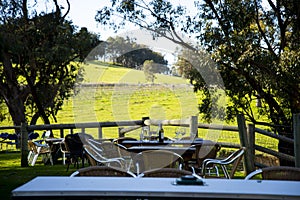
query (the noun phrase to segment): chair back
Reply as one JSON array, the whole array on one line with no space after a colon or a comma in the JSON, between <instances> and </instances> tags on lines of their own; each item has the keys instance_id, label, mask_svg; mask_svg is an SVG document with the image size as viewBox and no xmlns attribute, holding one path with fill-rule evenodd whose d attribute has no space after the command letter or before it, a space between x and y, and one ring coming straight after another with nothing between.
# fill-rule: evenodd
<instances>
[{"instance_id":1,"label":"chair back","mask_svg":"<svg viewBox=\"0 0 300 200\"><path fill-rule=\"evenodd\" d=\"M216 164L221 166L223 170L224 174L225 177L229 179L233 177L237 169L239 162L240 162L245 151L245 147L241 147L241 148L237 150L224 159L214 159L208 158L203 161L201 169L201 173L204 177L205 176L207 167L210 165L216 165ZM227 165L229 165L232 164L232 169L231 167L230 175L228 172L226 168Z\"/></svg>"},{"instance_id":2,"label":"chair back","mask_svg":"<svg viewBox=\"0 0 300 200\"><path fill-rule=\"evenodd\" d=\"M71 156L82 156L83 154L83 144L78 134L69 134L65 136L65 142L66 148L70 153Z\"/></svg>"},{"instance_id":3,"label":"chair back","mask_svg":"<svg viewBox=\"0 0 300 200\"><path fill-rule=\"evenodd\" d=\"M160 168L156 169L153 169L145 171L138 176L139 177L161 177L178 178L187 175L192 175L192 172L190 171L174 168Z\"/></svg>"},{"instance_id":4,"label":"chair back","mask_svg":"<svg viewBox=\"0 0 300 200\"><path fill-rule=\"evenodd\" d=\"M104 157L108 158L112 158L121 157L121 154L118 146L112 142L102 142L100 145L101 148L103 152L102 152Z\"/></svg>"},{"instance_id":5,"label":"chair back","mask_svg":"<svg viewBox=\"0 0 300 200\"><path fill-rule=\"evenodd\" d=\"M241 147L241 148L234 152L226 159L225 158L225 163L227 162L229 164L233 163L232 170L231 168L230 174L230 178L233 178L234 174L236 171L241 160L242 160L242 156L244 155L245 151L245 147Z\"/></svg>"},{"instance_id":6,"label":"chair back","mask_svg":"<svg viewBox=\"0 0 300 200\"><path fill-rule=\"evenodd\" d=\"M261 174L263 180L283 180L296 181L300 181L300 168L293 167L287 166L273 166L271 167L267 167L256 170L252 172L245 177L245 180L248 180L254 178L256 175Z\"/></svg>"},{"instance_id":7,"label":"chair back","mask_svg":"<svg viewBox=\"0 0 300 200\"><path fill-rule=\"evenodd\" d=\"M196 149L196 154L197 164L198 166L202 166L203 161L208 158L210 158L215 159L219 150L221 149L221 146L219 144L213 143L209 143L205 144L195 145Z\"/></svg>"},{"instance_id":8,"label":"chair back","mask_svg":"<svg viewBox=\"0 0 300 200\"><path fill-rule=\"evenodd\" d=\"M225 163L230 164L241 158L241 157L244 153L245 151L245 147L241 147L241 148L237 150L231 154L226 158L222 161Z\"/></svg>"},{"instance_id":9,"label":"chair back","mask_svg":"<svg viewBox=\"0 0 300 200\"><path fill-rule=\"evenodd\" d=\"M137 173L143 172L147 170L155 169L160 168L177 168L181 169L184 162L183 158L178 154L174 152L165 150L147 150L149 151L144 151L137 154L133 159L133 163L135 164Z\"/></svg>"},{"instance_id":10,"label":"chair back","mask_svg":"<svg viewBox=\"0 0 300 200\"><path fill-rule=\"evenodd\" d=\"M100 176L109 177L113 176L130 177L135 177L135 175L134 174L124 170L121 168L109 166L89 166L91 167L82 168L71 174L71 177L78 176Z\"/></svg>"},{"instance_id":11,"label":"chair back","mask_svg":"<svg viewBox=\"0 0 300 200\"><path fill-rule=\"evenodd\" d=\"M285 180L300 181L300 168L285 166L273 166L275 167L270 167L262 168L262 178L266 180Z\"/></svg>"},{"instance_id":12,"label":"chair back","mask_svg":"<svg viewBox=\"0 0 300 200\"><path fill-rule=\"evenodd\" d=\"M37 148L33 141L29 140L28 141L28 150L31 151L35 154L37 154L38 153Z\"/></svg>"},{"instance_id":13,"label":"chair back","mask_svg":"<svg viewBox=\"0 0 300 200\"><path fill-rule=\"evenodd\" d=\"M83 146L85 154L87 158L88 159L91 166L97 166L100 162L101 164L101 161L105 159L96 149L89 145L85 145Z\"/></svg>"},{"instance_id":14,"label":"chair back","mask_svg":"<svg viewBox=\"0 0 300 200\"><path fill-rule=\"evenodd\" d=\"M89 161L92 166L101 165L107 165L111 166L120 167L120 168L124 167L122 158L107 158L102 155L103 153L102 149L98 147L94 144L90 142L89 145L85 145L83 146L85 154Z\"/></svg>"},{"instance_id":15,"label":"chair back","mask_svg":"<svg viewBox=\"0 0 300 200\"><path fill-rule=\"evenodd\" d=\"M88 142L88 140L93 139L94 139L92 135L85 133L77 133L80 139L83 144L87 144Z\"/></svg>"}]
</instances>

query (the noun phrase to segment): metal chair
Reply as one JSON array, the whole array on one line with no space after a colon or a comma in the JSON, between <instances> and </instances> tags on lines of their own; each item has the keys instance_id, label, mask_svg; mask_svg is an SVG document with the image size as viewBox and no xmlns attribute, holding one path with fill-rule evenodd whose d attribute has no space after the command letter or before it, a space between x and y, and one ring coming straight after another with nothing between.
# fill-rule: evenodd
<instances>
[{"instance_id":1,"label":"metal chair","mask_svg":"<svg viewBox=\"0 0 300 200\"><path fill-rule=\"evenodd\" d=\"M254 171L249 174L245 177L245 180L249 180L255 177L256 175L261 174L263 180L283 180L300 181L300 168L285 166L275 166L271 167L267 167L260 169Z\"/></svg>"},{"instance_id":2,"label":"metal chair","mask_svg":"<svg viewBox=\"0 0 300 200\"><path fill-rule=\"evenodd\" d=\"M136 177L136 175L129 171L125 171L124 169L110 166L89 166L91 167L82 168L76 171L70 175L70 177L85 176L106 176L110 177L113 176L132 177Z\"/></svg>"},{"instance_id":3,"label":"metal chair","mask_svg":"<svg viewBox=\"0 0 300 200\"><path fill-rule=\"evenodd\" d=\"M134 165L136 168L137 175L144 171L153 169L162 168L175 168L182 169L182 166L184 162L184 159L178 154L174 152L165 150L149 150L138 153L134 156L133 161Z\"/></svg>"},{"instance_id":4,"label":"metal chair","mask_svg":"<svg viewBox=\"0 0 300 200\"><path fill-rule=\"evenodd\" d=\"M215 165L216 165L220 166L224 174L225 178L229 179L233 178L234 174L241 159L245 151L245 147L241 147L241 148L229 155L227 158L223 159L205 159L202 164L201 173L201 175L205 177L206 175L207 170L206 170L208 166ZM231 164L233 164L230 174L229 173L226 167L227 166Z\"/></svg>"},{"instance_id":5,"label":"metal chair","mask_svg":"<svg viewBox=\"0 0 300 200\"><path fill-rule=\"evenodd\" d=\"M156 169L153 169L145 171L137 176L140 178L141 177L165 177L178 178L186 175L190 175L194 174L190 171L174 168L160 168Z\"/></svg>"},{"instance_id":6,"label":"metal chair","mask_svg":"<svg viewBox=\"0 0 300 200\"><path fill-rule=\"evenodd\" d=\"M69 168L70 165L72 161L73 162L75 167L77 164L77 168L79 168L79 159L81 159L82 163L82 168L84 165L84 157L85 159L83 148L83 144L78 134L69 134L65 136L65 144L66 148L69 152L67 159L67 164L68 162L67 169L68 172Z\"/></svg>"},{"instance_id":7,"label":"metal chair","mask_svg":"<svg viewBox=\"0 0 300 200\"><path fill-rule=\"evenodd\" d=\"M120 157L115 157L107 158L103 153L103 148L101 147L101 143L98 142L94 140L88 140L88 143L85 145L83 147L90 164L90 165L95 166L100 165L113 166L125 169L127 168L126 163L124 158Z\"/></svg>"},{"instance_id":8,"label":"metal chair","mask_svg":"<svg viewBox=\"0 0 300 200\"><path fill-rule=\"evenodd\" d=\"M196 148L195 156L196 161L194 164L193 168L201 171L201 168L204 160L209 159L216 159L217 154L221 147L219 144L212 142L209 142L205 143L197 145L191 145ZM217 166L213 164L211 164L206 166L206 173L208 173L208 175L214 174L217 176L219 176L219 171Z\"/></svg>"}]
</instances>

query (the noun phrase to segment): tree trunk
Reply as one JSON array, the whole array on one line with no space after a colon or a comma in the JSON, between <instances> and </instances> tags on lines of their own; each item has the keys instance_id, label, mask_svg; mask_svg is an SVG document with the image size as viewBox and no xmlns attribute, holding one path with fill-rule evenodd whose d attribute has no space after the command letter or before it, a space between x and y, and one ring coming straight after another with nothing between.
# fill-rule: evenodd
<instances>
[{"instance_id":1,"label":"tree trunk","mask_svg":"<svg viewBox=\"0 0 300 200\"><path fill-rule=\"evenodd\" d=\"M21 123L26 121L25 113L24 100L27 96L28 92L28 88L26 87L21 87L18 83L17 77L15 75L13 67L11 61L10 57L7 53L1 52L3 57L3 66L4 66L3 70L6 75L6 82L4 82L0 83L0 90L1 94L4 98L6 104L9 110L9 112L15 125L21 125Z\"/></svg>"}]
</instances>

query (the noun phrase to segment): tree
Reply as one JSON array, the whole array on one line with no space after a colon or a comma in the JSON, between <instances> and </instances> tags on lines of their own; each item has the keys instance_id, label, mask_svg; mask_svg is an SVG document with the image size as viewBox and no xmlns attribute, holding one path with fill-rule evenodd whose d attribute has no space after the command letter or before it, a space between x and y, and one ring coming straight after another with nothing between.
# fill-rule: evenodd
<instances>
[{"instance_id":1,"label":"tree","mask_svg":"<svg viewBox=\"0 0 300 200\"><path fill-rule=\"evenodd\" d=\"M217 1L207 0L195 2L195 15L188 14L183 6L173 6L169 1L155 0L148 2L136 0L114 0L111 7L105 7L99 11L96 17L99 22L105 24L112 23L111 18L115 14L142 28L152 31L156 35L163 36L193 52L199 51L196 47L184 42L176 31L180 31L192 36L196 36L196 39L211 56L216 63L216 68L221 75L224 82L226 94L230 100L226 108L226 120L233 120L238 113L243 113L247 119L255 124L267 124L261 121L261 116L267 116L274 126L274 130L281 135L292 137L291 133L292 113L300 113L300 104L299 100L300 88L299 72L300 56L299 48L300 44L300 6L298 0L268 0L264 1L256 0L239 0ZM190 77L195 89L209 91L200 74L193 71L187 71L186 75ZM212 102L209 92L205 92L206 98L200 106L200 110L208 120L211 116ZM288 144L279 143L279 151L293 155L292 148ZM258 109L260 115L256 116L251 103L259 99L262 103L262 107ZM113 27L118 28L127 23L123 21L119 24L116 20Z\"/></svg>"},{"instance_id":2,"label":"tree","mask_svg":"<svg viewBox=\"0 0 300 200\"><path fill-rule=\"evenodd\" d=\"M146 46L144 45L137 44L133 39L120 37L121 36L118 36L114 38L113 37L109 37L105 43L105 47L104 45L100 45L100 46L104 46L105 56L104 54L105 57L110 59L116 64L120 64L125 67L130 68L137 69L141 69L142 66L145 60L152 60L157 63L160 63L167 66L167 62L161 54L153 51ZM165 67L165 71L163 72L165 72L169 71L167 67Z\"/></svg>"},{"instance_id":3,"label":"tree","mask_svg":"<svg viewBox=\"0 0 300 200\"><path fill-rule=\"evenodd\" d=\"M149 82L154 83L154 81L156 78L155 73L154 75L155 71L155 64L153 60L146 60L143 64L143 69L145 76L146 81L151 81Z\"/></svg>"},{"instance_id":4,"label":"tree","mask_svg":"<svg viewBox=\"0 0 300 200\"><path fill-rule=\"evenodd\" d=\"M168 73L167 62L162 55L156 52L153 52L151 49L147 48L137 48L139 49L132 48L134 49L116 58L117 63L121 63L124 67L137 69L141 69L141 67L146 60L151 60L155 62L155 63L159 63L161 64L160 71L155 72L158 73Z\"/></svg>"},{"instance_id":5,"label":"tree","mask_svg":"<svg viewBox=\"0 0 300 200\"><path fill-rule=\"evenodd\" d=\"M54 9L50 13L43 12L39 13L30 6L27 0L7 0L1 2L0 17L0 42L1 46L0 51L0 94L4 100L14 124L18 125L31 119L31 124L35 124L40 116L46 124L50 123L49 117L51 116L55 119L56 114L61 108L64 100L70 97L74 93L73 88L76 81L80 81L80 71L78 63L73 61L82 61L93 47L99 43L98 36L88 32L86 28L76 31L76 27L69 21L65 19L69 11L69 6L65 14L62 13L61 7L56 0L49 1L49 4L53 5ZM66 0L67 5L70 6L69 1ZM38 3L34 4L37 8Z\"/></svg>"},{"instance_id":6,"label":"tree","mask_svg":"<svg viewBox=\"0 0 300 200\"><path fill-rule=\"evenodd\" d=\"M109 37L106 41L105 52L105 56L109 58L114 62L112 63L118 63L117 58L128 52L134 48L136 44L130 39L117 36L118 37L112 38L114 37Z\"/></svg>"}]
</instances>

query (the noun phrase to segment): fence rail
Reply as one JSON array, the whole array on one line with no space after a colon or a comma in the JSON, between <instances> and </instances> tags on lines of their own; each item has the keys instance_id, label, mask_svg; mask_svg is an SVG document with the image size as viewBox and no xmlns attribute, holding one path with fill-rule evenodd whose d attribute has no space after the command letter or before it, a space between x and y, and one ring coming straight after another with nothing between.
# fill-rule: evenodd
<instances>
[{"instance_id":1,"label":"fence rail","mask_svg":"<svg viewBox=\"0 0 300 200\"><path fill-rule=\"evenodd\" d=\"M295 167L300 167L300 129L300 114L293 114L293 133L294 139L293 139L280 135L257 128L253 124L249 124L246 128L244 117L242 115L238 116L238 122L240 129L240 137L242 145L246 147L247 150L245 155L246 169L247 173L248 173L254 170L256 166L262 166L262 163L255 163L254 158L255 154L255 150L257 150L274 156L280 159L293 162L295 163ZM274 138L284 142L290 143L294 148L295 156L290 155L280 152L275 151L261 146L257 145L255 141L255 134L259 134Z\"/></svg>"},{"instance_id":2,"label":"fence rail","mask_svg":"<svg viewBox=\"0 0 300 200\"><path fill-rule=\"evenodd\" d=\"M296 166L300 167L300 144L299 140L300 136L300 114L294 114L294 139L289 138L279 135L257 128L253 124L246 125L244 117L241 115L237 117L238 127L232 126L209 124L198 123L198 119L194 117L184 120L155 120L147 118L143 118L142 120L126 121L104 122L77 123L75 124L61 124L39 125L28 125L24 124L21 126L1 126L0 130L6 130L10 129L19 130L21 133L21 141L26 142L28 133L37 130L60 130L60 137L64 137L65 130L69 130L72 134L74 129L81 129L81 132L85 132L85 129L90 128L98 128L98 137L103 138L102 128L109 127L119 127L119 136L125 136L126 133L140 128L144 126L148 126L152 125L156 126L160 125L169 126L174 126L189 127L190 129L191 136L198 136L198 129L211 129L216 130L231 131L239 133L240 140L240 144L222 142L218 142L222 147L237 148L244 146L247 150L244 158L245 169L247 174L254 170L256 166L261 166L261 163L254 163L255 151L256 150L263 152L288 161L295 161ZM260 134L286 142L294 144L295 156L289 155L266 148L255 144L255 133ZM27 146L21 149L24 154L27 150Z\"/></svg>"}]
</instances>

